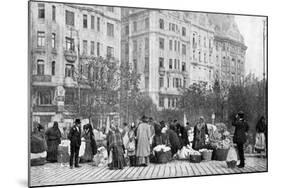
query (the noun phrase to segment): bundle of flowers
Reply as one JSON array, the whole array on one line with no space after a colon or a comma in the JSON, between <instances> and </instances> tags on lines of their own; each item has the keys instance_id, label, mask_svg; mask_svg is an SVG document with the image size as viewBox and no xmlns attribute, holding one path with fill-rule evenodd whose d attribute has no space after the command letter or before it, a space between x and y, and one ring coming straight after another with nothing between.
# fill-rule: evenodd
<instances>
[{"instance_id":1,"label":"bundle of flowers","mask_svg":"<svg viewBox=\"0 0 281 188\"><path fill-rule=\"evenodd\" d=\"M166 152L171 150L171 148L165 145L157 145L157 146L153 148L154 153L155 152L158 152L163 151L161 152Z\"/></svg>"},{"instance_id":2,"label":"bundle of flowers","mask_svg":"<svg viewBox=\"0 0 281 188\"><path fill-rule=\"evenodd\" d=\"M204 148L205 149L201 149L199 150L200 154L202 152L213 152L213 150Z\"/></svg>"},{"instance_id":3,"label":"bundle of flowers","mask_svg":"<svg viewBox=\"0 0 281 188\"><path fill-rule=\"evenodd\" d=\"M227 130L227 129L226 125L222 123L217 123L219 124L216 124L217 129L212 133L212 139L210 139L210 147L214 149L229 149L231 145L230 137L230 133Z\"/></svg>"},{"instance_id":4,"label":"bundle of flowers","mask_svg":"<svg viewBox=\"0 0 281 188\"><path fill-rule=\"evenodd\" d=\"M198 156L202 154L198 151L194 150L192 150L191 152L190 150L190 155L198 155Z\"/></svg>"}]
</instances>

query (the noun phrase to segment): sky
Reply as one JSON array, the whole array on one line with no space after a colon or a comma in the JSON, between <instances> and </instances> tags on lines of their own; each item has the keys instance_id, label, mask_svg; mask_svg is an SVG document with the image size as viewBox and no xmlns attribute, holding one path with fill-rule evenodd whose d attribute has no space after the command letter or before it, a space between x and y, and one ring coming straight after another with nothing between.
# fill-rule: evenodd
<instances>
[{"instance_id":1,"label":"sky","mask_svg":"<svg viewBox=\"0 0 281 188\"><path fill-rule=\"evenodd\" d=\"M263 20L265 20L266 19L262 17L246 16L235 16L235 19L238 26L240 32L244 37L245 45L248 47L246 51L246 58L245 63L246 75L251 72L251 73L255 73L256 76L260 79L262 79L263 73Z\"/></svg>"}]
</instances>

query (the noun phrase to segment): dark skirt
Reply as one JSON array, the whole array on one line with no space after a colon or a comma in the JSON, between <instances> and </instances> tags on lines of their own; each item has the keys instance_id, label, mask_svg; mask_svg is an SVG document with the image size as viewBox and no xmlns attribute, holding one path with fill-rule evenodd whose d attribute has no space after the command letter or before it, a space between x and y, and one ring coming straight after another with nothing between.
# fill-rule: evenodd
<instances>
[{"instance_id":1,"label":"dark skirt","mask_svg":"<svg viewBox=\"0 0 281 188\"><path fill-rule=\"evenodd\" d=\"M123 169L125 165L125 164L124 152L122 146L113 146L112 149L112 161L109 165L109 168L112 169Z\"/></svg>"},{"instance_id":2,"label":"dark skirt","mask_svg":"<svg viewBox=\"0 0 281 188\"><path fill-rule=\"evenodd\" d=\"M50 162L57 162L58 154L58 145L59 145L57 140L48 140L47 145L48 149L47 152L47 156L46 160Z\"/></svg>"}]
</instances>

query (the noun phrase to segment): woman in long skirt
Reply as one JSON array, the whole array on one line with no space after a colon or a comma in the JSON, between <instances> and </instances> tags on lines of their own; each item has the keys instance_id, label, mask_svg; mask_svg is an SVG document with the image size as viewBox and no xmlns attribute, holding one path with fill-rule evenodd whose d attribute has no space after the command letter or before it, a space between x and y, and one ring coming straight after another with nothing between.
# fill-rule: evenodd
<instances>
[{"instance_id":1,"label":"woman in long skirt","mask_svg":"<svg viewBox=\"0 0 281 188\"><path fill-rule=\"evenodd\" d=\"M47 158L46 160L50 162L57 162L58 152L58 147L61 142L61 133L58 127L58 122L54 122L53 127L48 129L45 134L46 136L48 150L47 151Z\"/></svg>"},{"instance_id":2,"label":"woman in long skirt","mask_svg":"<svg viewBox=\"0 0 281 188\"><path fill-rule=\"evenodd\" d=\"M116 125L112 124L109 132L107 138L107 144L109 155L110 160L108 165L110 169L123 169L125 165L124 152L123 147L124 149L122 137L120 132Z\"/></svg>"},{"instance_id":3,"label":"woman in long skirt","mask_svg":"<svg viewBox=\"0 0 281 188\"><path fill-rule=\"evenodd\" d=\"M81 159L84 162L92 162L93 158L93 157L97 152L97 148L93 133L93 130L91 124L87 124L83 126L84 131L82 136L85 140L86 144L85 148L85 152Z\"/></svg>"},{"instance_id":4,"label":"woman in long skirt","mask_svg":"<svg viewBox=\"0 0 281 188\"><path fill-rule=\"evenodd\" d=\"M194 150L198 150L204 148L205 145L206 135L208 135L208 131L207 126L204 120L204 116L203 118L201 115L199 123L194 127L194 137L192 147Z\"/></svg>"},{"instance_id":5,"label":"woman in long skirt","mask_svg":"<svg viewBox=\"0 0 281 188\"><path fill-rule=\"evenodd\" d=\"M266 133L267 129L265 121L265 118L262 116L259 120L256 126L256 135L255 150L258 152L256 153L261 153L261 152L265 151L266 145Z\"/></svg>"}]
</instances>

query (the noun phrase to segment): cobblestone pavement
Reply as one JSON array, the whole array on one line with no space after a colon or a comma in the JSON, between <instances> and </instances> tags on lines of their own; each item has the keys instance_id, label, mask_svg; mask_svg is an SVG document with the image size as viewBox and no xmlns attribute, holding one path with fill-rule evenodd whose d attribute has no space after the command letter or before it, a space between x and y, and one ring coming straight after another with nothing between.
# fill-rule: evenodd
<instances>
[{"instance_id":1,"label":"cobblestone pavement","mask_svg":"<svg viewBox=\"0 0 281 188\"><path fill-rule=\"evenodd\" d=\"M266 159L251 157L246 158L246 166L242 169L237 168L231 169L227 167L225 161L212 161L197 163L191 163L187 161L181 161L177 160L164 164L151 164L147 167L126 167L122 170L110 170L106 167L97 167L93 166L89 163L85 164L79 164L83 167L71 169L58 163L48 163L42 166L31 167L30 172L31 181L31 186L42 186L80 183L101 182L124 180L149 179L160 178L187 176L197 176L208 175L229 174L241 173L258 172L263 172L267 171L267 164Z\"/></svg>"}]
</instances>

